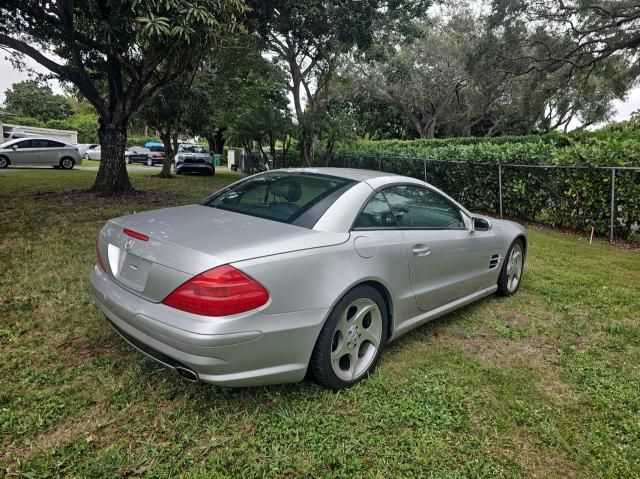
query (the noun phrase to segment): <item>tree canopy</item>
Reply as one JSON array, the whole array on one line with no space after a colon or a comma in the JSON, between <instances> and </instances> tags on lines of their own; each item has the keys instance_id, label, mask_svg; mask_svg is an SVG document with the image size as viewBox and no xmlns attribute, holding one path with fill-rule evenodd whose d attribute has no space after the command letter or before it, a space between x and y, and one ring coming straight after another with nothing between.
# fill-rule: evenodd
<instances>
[{"instance_id":1,"label":"tree canopy","mask_svg":"<svg viewBox=\"0 0 640 479\"><path fill-rule=\"evenodd\" d=\"M65 97L54 93L49 85L40 83L34 80L28 80L12 84L12 87L5 91L5 101L4 108L8 111L17 115L35 118L42 121L59 120L70 117L73 113L71 106Z\"/></svg>"},{"instance_id":2,"label":"tree canopy","mask_svg":"<svg viewBox=\"0 0 640 479\"><path fill-rule=\"evenodd\" d=\"M376 38L384 38L391 34L406 35L413 34L413 19L423 17L431 0L369 0L355 3L338 0L249 0L250 14L250 23L277 58L286 68L288 75L288 88L292 95L296 119L300 127L300 143L305 162L309 164L313 161L315 137L309 126L316 112L325 110L327 90L334 76L338 63L346 54L355 50L368 51ZM311 113L311 119L304 119L305 113Z\"/></svg>"},{"instance_id":3,"label":"tree canopy","mask_svg":"<svg viewBox=\"0 0 640 479\"><path fill-rule=\"evenodd\" d=\"M61 0L57 2L43 2L35 0L4 0L0 6L0 45L12 51L17 59L25 54L47 68L60 80L72 83L97 111L100 123L99 134L103 157L93 190L109 192L132 190L124 163L124 150L127 126L132 118L166 85L197 68L203 57L218 39L222 31L234 25L237 14L244 8L239 0Z\"/></svg>"}]
</instances>

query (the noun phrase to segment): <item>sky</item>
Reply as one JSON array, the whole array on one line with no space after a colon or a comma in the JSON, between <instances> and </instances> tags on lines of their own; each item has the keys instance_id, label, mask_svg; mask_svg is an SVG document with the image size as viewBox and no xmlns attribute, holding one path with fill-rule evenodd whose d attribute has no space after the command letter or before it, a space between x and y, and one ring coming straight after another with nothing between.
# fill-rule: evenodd
<instances>
[{"instance_id":1,"label":"sky","mask_svg":"<svg viewBox=\"0 0 640 479\"><path fill-rule=\"evenodd\" d=\"M14 69L11 63L3 56L0 59L0 105L4 103L5 91L14 83L28 79L28 73ZM630 90L626 101L614 101L614 107L616 112L612 119L614 121L620 121L628 119L632 112L640 109L640 86ZM47 73L46 69L30 59L25 58L26 64L31 68L42 73ZM52 81L50 84L55 93L62 93L62 89L59 83Z\"/></svg>"}]
</instances>

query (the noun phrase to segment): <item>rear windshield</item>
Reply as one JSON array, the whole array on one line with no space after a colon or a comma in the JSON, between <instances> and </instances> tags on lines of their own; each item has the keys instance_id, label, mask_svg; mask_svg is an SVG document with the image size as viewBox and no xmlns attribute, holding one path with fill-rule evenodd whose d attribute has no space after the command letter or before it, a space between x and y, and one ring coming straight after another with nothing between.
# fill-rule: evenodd
<instances>
[{"instance_id":1,"label":"rear windshield","mask_svg":"<svg viewBox=\"0 0 640 479\"><path fill-rule=\"evenodd\" d=\"M293 173L276 171L253 176L226 189L206 199L202 204L211 207L309 228L313 227L317 221L338 197L357 182L352 180L326 175L307 173Z\"/></svg>"}]
</instances>

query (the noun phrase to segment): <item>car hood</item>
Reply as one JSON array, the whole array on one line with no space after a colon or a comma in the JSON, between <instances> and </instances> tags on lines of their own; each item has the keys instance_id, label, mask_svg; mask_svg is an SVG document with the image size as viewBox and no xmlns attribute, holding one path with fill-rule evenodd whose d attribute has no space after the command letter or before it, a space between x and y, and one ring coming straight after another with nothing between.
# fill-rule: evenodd
<instances>
[{"instance_id":1,"label":"car hood","mask_svg":"<svg viewBox=\"0 0 640 479\"><path fill-rule=\"evenodd\" d=\"M163 209L112 219L105 228L107 241L118 245L130 238L122 233L124 228L149 236L149 241L136 241L131 251L153 262L191 274L196 274L220 265L243 260L287 252L339 244L348 240L349 233L328 233L201 205L191 205L182 207Z\"/></svg>"}]
</instances>

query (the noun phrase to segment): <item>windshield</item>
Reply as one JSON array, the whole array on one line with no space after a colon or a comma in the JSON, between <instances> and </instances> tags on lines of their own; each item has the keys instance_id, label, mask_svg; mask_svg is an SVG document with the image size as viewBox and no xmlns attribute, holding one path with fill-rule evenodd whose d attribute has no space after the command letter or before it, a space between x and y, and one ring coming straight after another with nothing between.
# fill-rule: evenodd
<instances>
[{"instance_id":1,"label":"windshield","mask_svg":"<svg viewBox=\"0 0 640 479\"><path fill-rule=\"evenodd\" d=\"M276 171L253 176L226 189L206 199L202 204L207 206L300 226L312 228L318 220L331 205L340 196L356 182L352 180L326 175L306 173L293 173Z\"/></svg>"},{"instance_id":2,"label":"windshield","mask_svg":"<svg viewBox=\"0 0 640 479\"><path fill-rule=\"evenodd\" d=\"M179 152L182 153L207 153L207 149L202 145L193 145L181 144L179 147Z\"/></svg>"}]
</instances>

